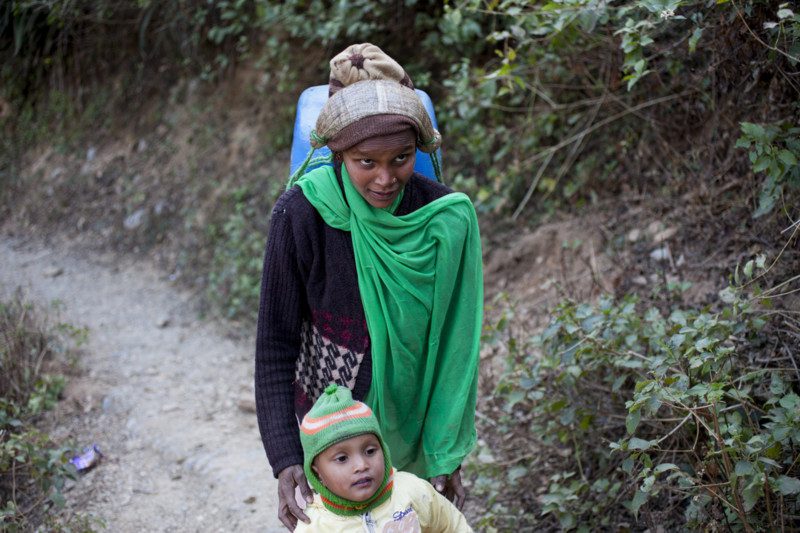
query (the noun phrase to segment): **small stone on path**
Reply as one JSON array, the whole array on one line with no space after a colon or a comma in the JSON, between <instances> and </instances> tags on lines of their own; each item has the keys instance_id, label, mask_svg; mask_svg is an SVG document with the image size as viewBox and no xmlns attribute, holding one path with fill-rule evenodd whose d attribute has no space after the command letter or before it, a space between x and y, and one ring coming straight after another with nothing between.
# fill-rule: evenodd
<instances>
[{"instance_id":1,"label":"small stone on path","mask_svg":"<svg viewBox=\"0 0 800 533\"><path fill-rule=\"evenodd\" d=\"M55 266L51 266L44 269L43 274L45 277L49 277L54 278L60 276L63 272L63 268Z\"/></svg>"},{"instance_id":2,"label":"small stone on path","mask_svg":"<svg viewBox=\"0 0 800 533\"><path fill-rule=\"evenodd\" d=\"M651 258L657 261L665 261L671 258L670 246L666 245L662 247L654 250L650 254Z\"/></svg>"},{"instance_id":3,"label":"small stone on path","mask_svg":"<svg viewBox=\"0 0 800 533\"><path fill-rule=\"evenodd\" d=\"M655 244L659 244L664 241L668 240L676 234L678 230L674 227L671 227L657 233L653 236L653 241Z\"/></svg>"},{"instance_id":4,"label":"small stone on path","mask_svg":"<svg viewBox=\"0 0 800 533\"><path fill-rule=\"evenodd\" d=\"M243 398L238 401L238 406L241 411L247 413L256 413L256 407L255 400L251 398Z\"/></svg>"}]
</instances>

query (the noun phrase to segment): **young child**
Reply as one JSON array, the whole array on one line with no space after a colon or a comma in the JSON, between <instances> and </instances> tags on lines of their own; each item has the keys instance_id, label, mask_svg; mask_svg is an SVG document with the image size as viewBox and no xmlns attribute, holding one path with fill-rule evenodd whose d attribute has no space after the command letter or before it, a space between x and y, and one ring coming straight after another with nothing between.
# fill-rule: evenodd
<instances>
[{"instance_id":1,"label":"young child","mask_svg":"<svg viewBox=\"0 0 800 533\"><path fill-rule=\"evenodd\" d=\"M381 436L377 420L366 404L353 400L349 388L330 384L302 421L300 435L304 453L304 470L311 485L318 493L305 511L311 523L298 522L295 532L315 532L334 533L343 532L408 533L459 533L472 531L461 512L427 482L409 473L396 471L392 468L390 458Z\"/></svg>"}]
</instances>

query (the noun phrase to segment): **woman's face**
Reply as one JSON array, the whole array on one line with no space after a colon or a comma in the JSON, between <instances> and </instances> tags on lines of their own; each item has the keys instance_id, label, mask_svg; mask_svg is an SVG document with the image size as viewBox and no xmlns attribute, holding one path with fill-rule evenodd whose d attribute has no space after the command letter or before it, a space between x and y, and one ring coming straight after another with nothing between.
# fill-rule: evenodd
<instances>
[{"instance_id":1,"label":"woman's face","mask_svg":"<svg viewBox=\"0 0 800 533\"><path fill-rule=\"evenodd\" d=\"M413 174L416 154L416 133L412 128L399 133L367 139L343 152L343 161L354 186L369 204L378 208L385 208L390 206Z\"/></svg>"}]
</instances>

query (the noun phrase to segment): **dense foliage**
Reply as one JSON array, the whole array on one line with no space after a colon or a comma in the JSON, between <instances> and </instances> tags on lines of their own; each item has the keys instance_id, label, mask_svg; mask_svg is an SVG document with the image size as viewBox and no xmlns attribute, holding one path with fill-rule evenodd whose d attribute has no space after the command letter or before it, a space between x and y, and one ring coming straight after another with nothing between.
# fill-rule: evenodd
<instances>
[{"instance_id":1,"label":"dense foliage","mask_svg":"<svg viewBox=\"0 0 800 533\"><path fill-rule=\"evenodd\" d=\"M488 41L494 44L497 56L491 61L464 59L450 70L446 109L450 134L469 147L471 167L460 169L464 177L484 186L483 196L514 210L516 217L529 205L548 206L554 202L579 206L597 196L666 183L682 184L705 172L713 174L731 163L732 136L740 120L798 122L796 69L800 52L800 17L786 5L775 2L737 2L654 0L618 2L576 0L545 2L463 2L445 15L459 26L472 27L470 22L478 20ZM759 95L768 92L776 97L767 105ZM651 162L645 170L640 162Z\"/></svg>"},{"instance_id":2,"label":"dense foliage","mask_svg":"<svg viewBox=\"0 0 800 533\"><path fill-rule=\"evenodd\" d=\"M700 309L673 304L644 303L635 297L603 297L595 305L568 301L558 307L548 328L531 338L508 338L503 322L493 332L510 345L510 373L501 385L505 415L498 420L500 432L514 435L507 478L512 482L536 475L549 481L534 494L510 489L514 496L505 495L485 520L485 526L509 526L499 509L518 498L517 508L529 511L515 525L545 524L556 520L561 528L595 531L625 522L627 514L651 529L660 524L668 530L772 530L793 525L800 510L800 469L797 460L800 441L800 375L793 351L777 341L780 329L799 329L792 311L777 308L773 299L797 287L797 275L764 291L758 284L770 278L762 255L737 269L733 284L721 292L719 305ZM670 288L678 301L686 285ZM529 512L539 508L540 516Z\"/></svg>"}]
</instances>

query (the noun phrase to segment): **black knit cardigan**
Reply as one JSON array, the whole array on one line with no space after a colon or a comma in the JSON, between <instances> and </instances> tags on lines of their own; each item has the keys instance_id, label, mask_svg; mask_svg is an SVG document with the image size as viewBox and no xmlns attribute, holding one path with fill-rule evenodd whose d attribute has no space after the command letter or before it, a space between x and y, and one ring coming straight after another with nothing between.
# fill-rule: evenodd
<instances>
[{"instance_id":1,"label":"black knit cardigan","mask_svg":"<svg viewBox=\"0 0 800 533\"><path fill-rule=\"evenodd\" d=\"M288 466L304 463L299 436L298 423L327 384L334 382L352 388L354 399L363 400L368 393L371 381L371 354L369 337L358 285L351 233L332 228L325 223L298 186L294 186L279 197L273 209L264 260L255 354L255 390L259 430L274 476ZM397 216L409 213L452 191L446 186L415 173L406 184L403 197L396 211ZM337 167L337 175L341 184L341 174Z\"/></svg>"}]
</instances>

